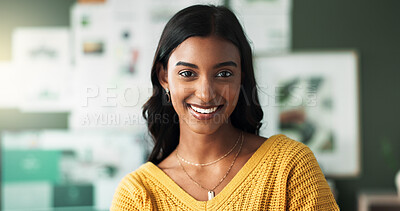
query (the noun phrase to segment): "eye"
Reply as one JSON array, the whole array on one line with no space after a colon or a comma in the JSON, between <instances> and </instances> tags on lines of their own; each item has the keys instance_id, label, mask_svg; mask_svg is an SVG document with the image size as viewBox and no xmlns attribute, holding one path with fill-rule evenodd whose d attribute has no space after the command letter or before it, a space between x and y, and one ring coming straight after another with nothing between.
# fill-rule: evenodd
<instances>
[{"instance_id":1,"label":"eye","mask_svg":"<svg viewBox=\"0 0 400 211\"><path fill-rule=\"evenodd\" d=\"M193 77L194 75L194 73L190 71L182 71L178 73L180 74L179 75L183 76L184 77Z\"/></svg>"},{"instance_id":2,"label":"eye","mask_svg":"<svg viewBox=\"0 0 400 211\"><path fill-rule=\"evenodd\" d=\"M218 73L217 76L218 77L229 77L233 75L231 72L227 71L222 71Z\"/></svg>"}]
</instances>

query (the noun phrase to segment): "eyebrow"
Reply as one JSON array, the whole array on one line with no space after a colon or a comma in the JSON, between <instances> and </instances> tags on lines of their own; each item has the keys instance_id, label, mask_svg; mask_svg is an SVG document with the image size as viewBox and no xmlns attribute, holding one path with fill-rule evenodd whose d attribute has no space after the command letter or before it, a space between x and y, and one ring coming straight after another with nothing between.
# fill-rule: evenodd
<instances>
[{"instance_id":1,"label":"eyebrow","mask_svg":"<svg viewBox=\"0 0 400 211\"><path fill-rule=\"evenodd\" d=\"M230 66L237 67L237 64L235 62L231 61L229 61L225 62L219 63L214 66L214 68L218 68L226 66ZM198 69L198 66L194 64L186 62L180 61L178 62L177 62L175 66L184 66L192 68Z\"/></svg>"}]
</instances>

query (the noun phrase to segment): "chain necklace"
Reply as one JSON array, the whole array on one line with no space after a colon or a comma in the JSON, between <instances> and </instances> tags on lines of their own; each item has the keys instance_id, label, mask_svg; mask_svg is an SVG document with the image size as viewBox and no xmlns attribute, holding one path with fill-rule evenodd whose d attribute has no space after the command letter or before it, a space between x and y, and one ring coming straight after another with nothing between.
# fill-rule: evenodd
<instances>
[{"instance_id":1,"label":"chain necklace","mask_svg":"<svg viewBox=\"0 0 400 211\"><path fill-rule=\"evenodd\" d=\"M239 136L234 146L225 154L221 157L216 160L206 163L194 163L186 160L178 154L178 148L176 154L179 159L184 162L191 165L198 166L206 166L214 164L228 156L236 147L239 142L241 135L242 137L243 132L244 131L242 131Z\"/></svg>"},{"instance_id":2,"label":"chain necklace","mask_svg":"<svg viewBox=\"0 0 400 211\"><path fill-rule=\"evenodd\" d=\"M179 158L177 154L178 153L174 153L177 155L177 160L180 166L185 173L189 178L191 180L201 188L207 191L208 191L208 200L210 200L215 197L215 193L214 191L222 182L227 176L228 175L236 160L236 159L240 152L242 148L243 143L243 139L242 132L240 136L241 138L242 136L242 140L239 149L234 158L234 159L229 168L221 180L211 189L206 188L199 183L190 176L185 169L181 163Z\"/></svg>"}]
</instances>

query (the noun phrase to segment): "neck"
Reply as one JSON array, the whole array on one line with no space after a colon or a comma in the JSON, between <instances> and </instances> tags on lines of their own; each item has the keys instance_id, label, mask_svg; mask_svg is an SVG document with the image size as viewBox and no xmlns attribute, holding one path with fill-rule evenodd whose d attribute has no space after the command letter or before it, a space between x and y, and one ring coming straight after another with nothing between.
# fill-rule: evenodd
<instances>
[{"instance_id":1,"label":"neck","mask_svg":"<svg viewBox=\"0 0 400 211\"><path fill-rule=\"evenodd\" d=\"M221 126L218 130L213 133L208 134L203 134L197 133L193 131L188 128L181 128L180 133L179 143L176 149L179 151L179 155L188 160L195 163L205 163L213 161L219 158L225 154L234 146L238 139L240 135L240 130L236 129L229 123Z\"/></svg>"}]
</instances>

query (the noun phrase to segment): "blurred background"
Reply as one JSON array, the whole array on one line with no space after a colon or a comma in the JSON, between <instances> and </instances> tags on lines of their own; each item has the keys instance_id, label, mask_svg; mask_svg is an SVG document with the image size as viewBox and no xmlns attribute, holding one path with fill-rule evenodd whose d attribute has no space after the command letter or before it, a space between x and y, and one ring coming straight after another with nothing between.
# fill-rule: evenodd
<instances>
[{"instance_id":1,"label":"blurred background","mask_svg":"<svg viewBox=\"0 0 400 211\"><path fill-rule=\"evenodd\" d=\"M0 0L0 103L1 195L0 199L1 210L108 210L115 188L122 177L144 163L151 147L151 142L146 130L145 122L141 116L141 107L152 92L150 80L150 68L160 34L167 21L180 9L197 3L229 6L236 14L244 27L253 49L258 92L264 113L263 126L260 132L265 138L280 132L306 144L313 150L342 210L400 210L400 133L398 120L400 116L400 27L400 2L395 0L380 1L366 0L345 1L291 0L182 0L172 3L160 0L141 1L137 0Z\"/></svg>"}]
</instances>

